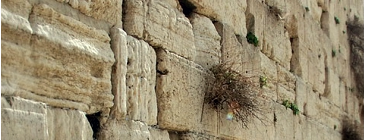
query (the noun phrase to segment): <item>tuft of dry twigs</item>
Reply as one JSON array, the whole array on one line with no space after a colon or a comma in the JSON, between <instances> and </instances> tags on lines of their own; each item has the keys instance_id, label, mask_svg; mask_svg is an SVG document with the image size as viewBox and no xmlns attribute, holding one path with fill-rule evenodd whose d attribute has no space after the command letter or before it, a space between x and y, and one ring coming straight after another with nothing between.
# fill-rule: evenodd
<instances>
[{"instance_id":1,"label":"tuft of dry twigs","mask_svg":"<svg viewBox=\"0 0 365 140\"><path fill-rule=\"evenodd\" d=\"M219 64L211 68L212 73L213 72L215 79L208 91L205 97L205 102L210 105L217 110L227 109L223 106L229 107L227 108L234 113L234 120L242 122L242 125L248 128L248 123L253 119L251 118L256 118L263 122L261 116L262 112L260 112L260 107L257 95L260 89L259 84L255 84L250 78L251 77L246 77L239 73L233 70L229 67L223 64Z\"/></svg>"},{"instance_id":2,"label":"tuft of dry twigs","mask_svg":"<svg viewBox=\"0 0 365 140\"><path fill-rule=\"evenodd\" d=\"M343 120L342 125L343 125L342 128L342 139L345 140L363 140L363 134L361 134L362 131L358 128L361 127L362 127L362 125L354 121L351 121L351 120L347 118Z\"/></svg>"},{"instance_id":3,"label":"tuft of dry twigs","mask_svg":"<svg viewBox=\"0 0 365 140\"><path fill-rule=\"evenodd\" d=\"M364 96L364 90L363 92L364 86L364 28L363 21L359 21L356 17L355 20L347 22L347 28L348 38L351 50L350 56L351 68L353 69L354 73L354 77L356 81L358 95L363 98Z\"/></svg>"}]
</instances>

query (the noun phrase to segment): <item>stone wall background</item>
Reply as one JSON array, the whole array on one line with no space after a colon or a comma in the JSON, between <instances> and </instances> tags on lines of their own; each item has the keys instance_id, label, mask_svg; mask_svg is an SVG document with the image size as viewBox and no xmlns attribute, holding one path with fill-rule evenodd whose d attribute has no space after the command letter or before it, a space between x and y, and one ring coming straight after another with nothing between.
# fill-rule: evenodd
<instances>
[{"instance_id":1,"label":"stone wall background","mask_svg":"<svg viewBox=\"0 0 365 140\"><path fill-rule=\"evenodd\" d=\"M3 0L1 6L1 101L2 139L154 139L158 140L179 139L268 139L278 140L325 139L338 140L342 139L342 121L344 117L363 125L363 98L357 96L359 92L350 61L351 50L348 39L346 22L359 18L363 25L363 0L232 0L227 1L215 0L42 0ZM265 113L268 120L267 125L255 120L247 129L236 122L225 119L225 112L217 112L204 104L205 89L213 77L209 68L221 62L234 62L233 68L245 75L256 76L264 75L268 77L268 85L260 90L270 109ZM285 99L297 104L301 114L295 115L280 104ZM248 43L245 37L248 32L253 32L259 39L258 48ZM340 20L339 25L334 21L335 16Z\"/></svg>"}]
</instances>

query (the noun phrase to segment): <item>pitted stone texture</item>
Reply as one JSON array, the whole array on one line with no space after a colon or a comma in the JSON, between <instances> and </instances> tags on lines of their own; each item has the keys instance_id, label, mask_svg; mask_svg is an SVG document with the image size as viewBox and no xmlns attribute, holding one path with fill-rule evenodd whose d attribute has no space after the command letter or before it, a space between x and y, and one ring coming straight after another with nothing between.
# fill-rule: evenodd
<instances>
[{"instance_id":1,"label":"pitted stone texture","mask_svg":"<svg viewBox=\"0 0 365 140\"><path fill-rule=\"evenodd\" d=\"M246 35L247 31L246 26L246 19L244 14L246 10L247 5L246 1L236 0L227 1L211 0L203 0L205 1L197 0L187 0L190 2L196 7L195 12L206 16L210 18L220 22L225 23L233 28L233 33L240 35Z\"/></svg>"},{"instance_id":2,"label":"pitted stone texture","mask_svg":"<svg viewBox=\"0 0 365 140\"><path fill-rule=\"evenodd\" d=\"M113 54L110 48L108 34L104 31L95 29L73 19L58 13L46 5L42 4L33 7L33 11L29 19L33 34L32 36L27 32L23 33L29 36L30 41L25 41L18 44L5 38L2 38L2 85L11 89L16 89L11 92L3 93L16 95L44 102L50 105L60 107L75 108L90 113L97 112L104 109L107 113L107 108L113 105L113 96L111 93L111 84L110 79L111 67L114 62ZM16 27L19 25L11 25L8 31L1 30L5 36L10 35L16 35ZM23 40L22 35L14 38L15 39ZM79 104L74 106L71 104Z\"/></svg>"},{"instance_id":3,"label":"pitted stone texture","mask_svg":"<svg viewBox=\"0 0 365 140\"><path fill-rule=\"evenodd\" d=\"M156 72L156 55L154 49L145 42L126 35L126 34L121 28L112 28L112 47L115 54L116 63L115 63L112 76L113 86L113 93L115 97L114 101L115 105L112 109L113 118L120 120L128 119L141 121L151 125L157 124L157 106L155 90Z\"/></svg>"},{"instance_id":4,"label":"pitted stone texture","mask_svg":"<svg viewBox=\"0 0 365 140\"><path fill-rule=\"evenodd\" d=\"M215 28L214 25L210 19L201 15L193 13L191 17L190 18L193 29L195 39L196 53L196 58L195 62L200 65L204 67L205 69L209 69L213 66L219 64L219 60L221 56L221 49L220 42L221 38Z\"/></svg>"},{"instance_id":5,"label":"pitted stone texture","mask_svg":"<svg viewBox=\"0 0 365 140\"><path fill-rule=\"evenodd\" d=\"M9 12L13 14L19 15L20 16L26 19L28 19L31 11L32 6L31 5L28 1L20 0L3 0L1 6L2 9L4 9Z\"/></svg>"},{"instance_id":6,"label":"pitted stone texture","mask_svg":"<svg viewBox=\"0 0 365 140\"><path fill-rule=\"evenodd\" d=\"M85 113L77 110L67 110L58 108L54 108L48 107L47 112L47 118L48 136L49 134L48 139L69 139L88 140L92 140L93 135L93 131L85 115Z\"/></svg>"},{"instance_id":7,"label":"pitted stone texture","mask_svg":"<svg viewBox=\"0 0 365 140\"><path fill-rule=\"evenodd\" d=\"M252 0L248 0L246 15L248 25L247 30L255 34L259 41L259 46L261 47L261 51L267 56L271 59L277 62L286 69L290 69L291 50L289 34L284 29L284 22L281 22L274 12L267 10L260 1Z\"/></svg>"},{"instance_id":8,"label":"pitted stone texture","mask_svg":"<svg viewBox=\"0 0 365 140\"><path fill-rule=\"evenodd\" d=\"M150 139L150 132L148 128L148 125L142 122L130 120L126 120L120 121L113 119L114 120L110 120L102 127L105 128L100 131L97 138L99 140L115 140L119 139L138 140L146 140Z\"/></svg>"},{"instance_id":9,"label":"pitted stone texture","mask_svg":"<svg viewBox=\"0 0 365 140\"><path fill-rule=\"evenodd\" d=\"M47 129L46 110L46 104L39 103L32 101L23 99L16 97L8 97L9 100L8 103L11 107L9 108L2 106L1 110L1 125L2 129L1 134L3 139L47 139L48 137Z\"/></svg>"},{"instance_id":10,"label":"pitted stone texture","mask_svg":"<svg viewBox=\"0 0 365 140\"><path fill-rule=\"evenodd\" d=\"M261 76L263 76L267 77L267 84L264 86L262 88L263 95L269 98L274 101L275 101L278 99L277 88L278 71L276 66L275 61L269 59L267 56L260 52L261 62Z\"/></svg>"},{"instance_id":11,"label":"pitted stone texture","mask_svg":"<svg viewBox=\"0 0 365 140\"><path fill-rule=\"evenodd\" d=\"M154 128L149 128L150 134L150 139L153 140L170 140L168 131L167 130L163 130Z\"/></svg>"},{"instance_id":12,"label":"pitted stone texture","mask_svg":"<svg viewBox=\"0 0 365 140\"><path fill-rule=\"evenodd\" d=\"M233 32L233 28L226 24L217 22L216 21L215 26L218 32L222 38L221 43L222 49L221 63L224 64L229 67L245 76L250 77L256 78L255 81L259 80L258 76L260 73L260 53L259 49L253 46L254 45L249 45L244 37L238 35L236 36Z\"/></svg>"},{"instance_id":13,"label":"pitted stone texture","mask_svg":"<svg viewBox=\"0 0 365 140\"><path fill-rule=\"evenodd\" d=\"M161 47L165 49L175 53L181 56L190 60L195 60L195 51L194 36L192 26L189 21L189 19L185 17L183 13L166 2L160 1L131 0L128 0L123 2L125 13L123 20L124 29L128 34L144 40L154 47Z\"/></svg>"},{"instance_id":14,"label":"pitted stone texture","mask_svg":"<svg viewBox=\"0 0 365 140\"><path fill-rule=\"evenodd\" d=\"M298 116L294 116L294 115L291 109L286 109L283 105L279 104L275 104L274 106L276 119L275 126L275 139L278 140L290 140L295 139L294 136L294 117L296 117Z\"/></svg>"},{"instance_id":15,"label":"pitted stone texture","mask_svg":"<svg viewBox=\"0 0 365 140\"><path fill-rule=\"evenodd\" d=\"M296 80L294 74L293 74L286 69L280 65L275 65L277 66L277 70L278 86L281 86L287 90L293 93L295 92L295 84Z\"/></svg>"},{"instance_id":16,"label":"pitted stone texture","mask_svg":"<svg viewBox=\"0 0 365 140\"><path fill-rule=\"evenodd\" d=\"M128 57L127 66L126 82L127 88L127 114L129 119L142 121L148 123L146 124L152 125L157 123L157 106L155 89L156 73L156 54L153 48L143 41L134 38L130 36L127 36Z\"/></svg>"},{"instance_id":17,"label":"pitted stone texture","mask_svg":"<svg viewBox=\"0 0 365 140\"><path fill-rule=\"evenodd\" d=\"M2 104L5 102L10 105L8 107L2 106L2 138L7 139L72 139L87 140L91 140L93 132L84 112L82 112L75 110L67 110L56 108L50 108L46 106L46 104L16 97L5 97L9 100L2 100Z\"/></svg>"},{"instance_id":18,"label":"pitted stone texture","mask_svg":"<svg viewBox=\"0 0 365 140\"><path fill-rule=\"evenodd\" d=\"M326 61L328 65L332 61L328 61L333 57L329 53L333 51L326 49L332 47L330 42L326 36L321 32L317 32L321 30L320 29L317 24L313 23L309 20L303 20L303 22L298 22L298 29L305 28L307 30L298 30L298 39L293 40L292 45L292 51L293 55L291 61L291 68L292 72L300 77L305 81L310 83L313 87L313 90L321 94L325 93L324 92L325 84L325 67ZM323 40L318 40L318 38L323 38ZM311 34L307 33L311 31ZM311 46L313 47L306 47Z\"/></svg>"},{"instance_id":19,"label":"pitted stone texture","mask_svg":"<svg viewBox=\"0 0 365 140\"><path fill-rule=\"evenodd\" d=\"M174 130L178 131L195 130L201 128L201 124L205 124L209 122L201 122L202 112L204 99L204 95L209 81L212 81L212 75L210 75L205 71L198 65L175 54L169 52L161 49L157 51L157 55L158 61L157 70L161 74L158 74L157 78L156 91L158 103L158 124L160 128Z\"/></svg>"},{"instance_id":20,"label":"pitted stone texture","mask_svg":"<svg viewBox=\"0 0 365 140\"><path fill-rule=\"evenodd\" d=\"M115 24L119 21L121 21L122 9L122 2L124 1L116 0L96 0L92 1L82 0L57 0L58 2L67 3L72 7L78 10L82 13L88 16L90 16L96 19L106 21L113 25L114 24Z\"/></svg>"}]
</instances>

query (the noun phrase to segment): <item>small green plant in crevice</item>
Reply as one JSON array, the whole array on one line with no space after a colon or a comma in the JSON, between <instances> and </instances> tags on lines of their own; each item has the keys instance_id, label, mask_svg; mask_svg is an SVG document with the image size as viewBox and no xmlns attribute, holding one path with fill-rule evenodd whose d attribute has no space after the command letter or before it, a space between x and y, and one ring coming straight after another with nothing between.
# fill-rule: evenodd
<instances>
[{"instance_id":1,"label":"small green plant in crevice","mask_svg":"<svg viewBox=\"0 0 365 140\"><path fill-rule=\"evenodd\" d=\"M344 35L345 33L346 35L346 31L342 31Z\"/></svg>"},{"instance_id":2,"label":"small green plant in crevice","mask_svg":"<svg viewBox=\"0 0 365 140\"><path fill-rule=\"evenodd\" d=\"M348 88L350 92L354 92L355 90L355 88L351 87Z\"/></svg>"},{"instance_id":3,"label":"small green plant in crevice","mask_svg":"<svg viewBox=\"0 0 365 140\"><path fill-rule=\"evenodd\" d=\"M333 49L332 52L332 57L335 57L336 55L336 50Z\"/></svg>"},{"instance_id":4,"label":"small green plant in crevice","mask_svg":"<svg viewBox=\"0 0 365 140\"><path fill-rule=\"evenodd\" d=\"M335 16L334 19L336 24L340 24L340 22L339 18Z\"/></svg>"},{"instance_id":5,"label":"small green plant in crevice","mask_svg":"<svg viewBox=\"0 0 365 140\"><path fill-rule=\"evenodd\" d=\"M257 38L252 32L248 32L248 34L246 36L247 42L251 44L252 44L257 47L258 46L258 42L259 42Z\"/></svg>"},{"instance_id":6,"label":"small green plant in crevice","mask_svg":"<svg viewBox=\"0 0 365 140\"><path fill-rule=\"evenodd\" d=\"M262 75L260 77L260 86L261 88L265 86L267 86L267 77Z\"/></svg>"},{"instance_id":7,"label":"small green plant in crevice","mask_svg":"<svg viewBox=\"0 0 365 140\"><path fill-rule=\"evenodd\" d=\"M282 104L282 105L286 107L286 109L289 108L292 110L294 115L298 115L300 111L299 112L298 106L294 103L293 103L288 100L284 100Z\"/></svg>"},{"instance_id":8,"label":"small green plant in crevice","mask_svg":"<svg viewBox=\"0 0 365 140\"><path fill-rule=\"evenodd\" d=\"M334 125L334 130L338 129L337 128L337 125Z\"/></svg>"}]
</instances>

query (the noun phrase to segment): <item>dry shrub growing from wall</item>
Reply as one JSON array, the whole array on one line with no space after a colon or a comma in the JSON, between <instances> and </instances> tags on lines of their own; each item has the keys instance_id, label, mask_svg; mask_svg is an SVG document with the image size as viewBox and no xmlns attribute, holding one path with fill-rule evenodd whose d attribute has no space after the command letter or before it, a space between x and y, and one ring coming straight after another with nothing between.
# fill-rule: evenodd
<instances>
[{"instance_id":1,"label":"dry shrub growing from wall","mask_svg":"<svg viewBox=\"0 0 365 140\"><path fill-rule=\"evenodd\" d=\"M351 49L350 57L351 65L352 69L353 69L355 78L357 85L357 92L363 99L364 95L363 93L364 85L364 36L364 27L363 22L360 22L355 16L355 20L347 22L347 29L348 37Z\"/></svg>"},{"instance_id":2,"label":"dry shrub growing from wall","mask_svg":"<svg viewBox=\"0 0 365 140\"><path fill-rule=\"evenodd\" d=\"M260 86L256 84L248 77L246 77L239 73L233 70L226 65L222 64L214 66L210 70L213 72L215 79L205 96L205 102L211 106L219 111L227 111L233 113L233 119L238 122L242 122L242 126L248 128L248 123L254 118L258 119L264 123L263 117L258 96L258 91L260 90Z\"/></svg>"},{"instance_id":3,"label":"dry shrub growing from wall","mask_svg":"<svg viewBox=\"0 0 365 140\"><path fill-rule=\"evenodd\" d=\"M362 137L363 137L362 130L361 132L360 127L364 127L361 124L350 120L351 119L344 119L342 122L342 140L363 140Z\"/></svg>"}]
</instances>

